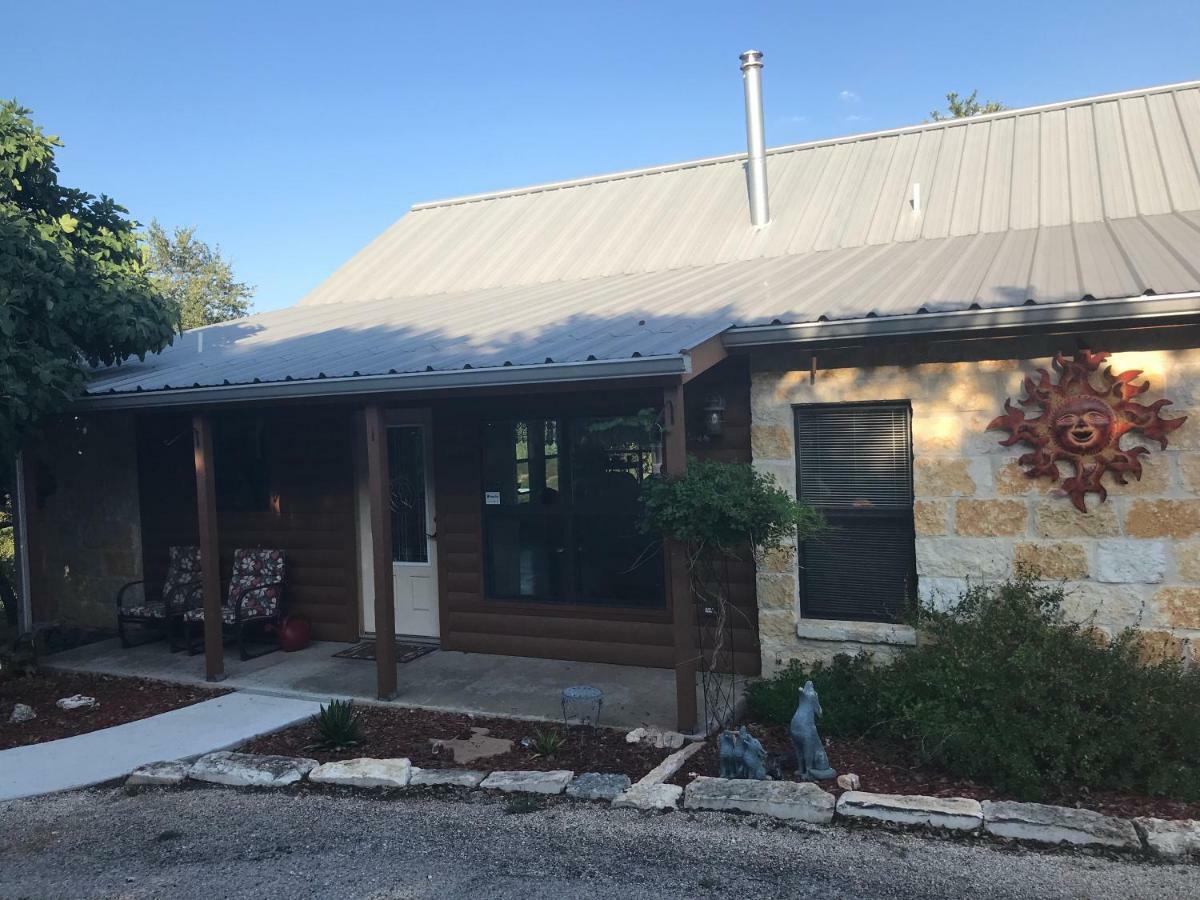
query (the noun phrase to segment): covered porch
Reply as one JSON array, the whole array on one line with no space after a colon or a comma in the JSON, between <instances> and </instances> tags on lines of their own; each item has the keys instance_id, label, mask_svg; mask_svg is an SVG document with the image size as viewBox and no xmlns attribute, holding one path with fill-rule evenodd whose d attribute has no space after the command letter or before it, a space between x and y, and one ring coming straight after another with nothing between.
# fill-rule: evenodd
<instances>
[{"instance_id":1,"label":"covered porch","mask_svg":"<svg viewBox=\"0 0 1200 900\"><path fill-rule=\"evenodd\" d=\"M562 719L561 689L586 682L604 692L601 725L628 728L649 725L672 729L676 722L674 673L668 669L439 650L398 666L394 702L398 706L552 721ZM371 662L333 657L346 644L318 641L300 652L271 654L243 662L233 654L226 658L223 686L249 692L326 702L333 698L377 702L377 672ZM56 669L120 676L141 677L187 684L204 684L207 679L204 658L165 654L160 643L125 649L115 638L49 656L45 665Z\"/></svg>"},{"instance_id":2,"label":"covered porch","mask_svg":"<svg viewBox=\"0 0 1200 900\"><path fill-rule=\"evenodd\" d=\"M191 625L192 655L169 652L162 642L124 649L112 644L72 651L54 664L171 680L223 682L231 687L321 698L336 696L555 719L562 687L583 682L601 688L620 724L664 723L690 732L699 725L696 680L698 627L682 550L638 532L634 512L641 479L683 471L688 455L749 461L749 378L744 362L716 353L687 374L446 391L418 391L197 405L176 394L107 400L28 453L32 577L36 619L61 618L66 597L88 595L100 618L115 615L111 599L126 573L162 584L171 546L199 547L204 619ZM286 560L281 612L309 620L316 644L308 650L243 661L221 625L236 550L278 549ZM737 640L739 673L757 675L759 660L753 566L733 570L732 598L744 611ZM390 641L379 641L375 663L331 658L338 645L382 634L437 644L438 653L398 666ZM701 427L704 408L714 394L723 400L724 430L715 435Z\"/></svg>"}]
</instances>

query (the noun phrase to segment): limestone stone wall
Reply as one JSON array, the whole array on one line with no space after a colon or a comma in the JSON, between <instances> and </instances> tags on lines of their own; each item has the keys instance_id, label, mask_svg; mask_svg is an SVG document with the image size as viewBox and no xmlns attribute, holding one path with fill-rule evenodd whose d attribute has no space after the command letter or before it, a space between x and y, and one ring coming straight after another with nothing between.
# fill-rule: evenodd
<instances>
[{"instance_id":1,"label":"limestone stone wall","mask_svg":"<svg viewBox=\"0 0 1200 900\"><path fill-rule=\"evenodd\" d=\"M794 493L796 486L792 404L910 400L913 412L916 559L922 600L937 603L953 603L970 579L1000 579L1021 563L1035 568L1046 578L1067 581L1069 614L1113 633L1129 625L1143 629L1151 651L1200 660L1200 349L1115 353L1111 360L1115 370L1143 369L1152 386L1144 402L1164 397L1173 400L1164 417L1191 416L1171 437L1166 452L1152 444L1141 480L1121 487L1106 477L1108 502L1088 494L1088 514L1078 512L1067 497L1053 495L1051 482L1026 478L1016 461L1023 449L998 446L1005 432L987 432L987 424L1001 412L1005 398L1019 399L1025 374L1052 364L1048 358L821 369L811 385L809 371L758 371L752 374L752 448L755 465ZM792 658L808 660L865 647L888 654L916 640L910 629L899 626L805 620L800 615L794 553L776 554L762 565L757 574L763 671L767 675ZM1138 443L1129 436L1121 444L1126 449Z\"/></svg>"},{"instance_id":2,"label":"limestone stone wall","mask_svg":"<svg viewBox=\"0 0 1200 900\"><path fill-rule=\"evenodd\" d=\"M31 507L31 561L35 619L60 621L82 627L116 628L115 595L122 585L141 578L142 558L135 423L130 413L68 419L48 430L38 446L28 453L27 464L33 467Z\"/></svg>"}]
</instances>

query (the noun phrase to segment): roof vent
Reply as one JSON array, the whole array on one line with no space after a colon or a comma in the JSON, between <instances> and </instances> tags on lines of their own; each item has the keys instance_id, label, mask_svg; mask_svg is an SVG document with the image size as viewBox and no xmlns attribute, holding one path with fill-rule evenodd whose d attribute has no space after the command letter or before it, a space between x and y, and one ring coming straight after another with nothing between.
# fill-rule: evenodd
<instances>
[{"instance_id":1,"label":"roof vent","mask_svg":"<svg viewBox=\"0 0 1200 900\"><path fill-rule=\"evenodd\" d=\"M766 226L770 219L768 197L765 149L765 133L762 94L762 52L755 50L749 50L740 55L744 84L746 125L748 153L746 169L751 223L756 227Z\"/></svg>"}]
</instances>

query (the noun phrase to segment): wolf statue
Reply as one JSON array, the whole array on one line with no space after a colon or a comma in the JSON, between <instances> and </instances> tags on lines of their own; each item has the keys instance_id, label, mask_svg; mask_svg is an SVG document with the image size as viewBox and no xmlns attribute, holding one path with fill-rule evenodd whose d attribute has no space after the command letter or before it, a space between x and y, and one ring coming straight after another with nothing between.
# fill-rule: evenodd
<instances>
[{"instance_id":1,"label":"wolf statue","mask_svg":"<svg viewBox=\"0 0 1200 900\"><path fill-rule=\"evenodd\" d=\"M836 777L836 771L830 767L827 755L822 745L816 726L816 719L823 714L817 693L811 680L805 683L799 694L799 704L790 724L789 732L796 752L797 768L797 775L800 780L811 781L830 779Z\"/></svg>"},{"instance_id":2,"label":"wolf statue","mask_svg":"<svg viewBox=\"0 0 1200 900\"><path fill-rule=\"evenodd\" d=\"M723 731L719 738L719 773L722 778L759 780L768 780L765 763L767 755L760 741L749 734L744 725L737 732Z\"/></svg>"}]
</instances>

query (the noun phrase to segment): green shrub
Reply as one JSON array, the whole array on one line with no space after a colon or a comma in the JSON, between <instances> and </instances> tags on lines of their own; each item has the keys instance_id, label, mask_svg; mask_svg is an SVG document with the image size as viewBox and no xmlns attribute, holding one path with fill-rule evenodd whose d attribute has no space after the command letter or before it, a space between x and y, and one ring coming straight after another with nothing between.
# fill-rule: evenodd
<instances>
[{"instance_id":1,"label":"green shrub","mask_svg":"<svg viewBox=\"0 0 1200 900\"><path fill-rule=\"evenodd\" d=\"M1061 587L1039 583L1026 574L999 584L972 586L951 611L924 610L919 621L922 641L891 664L874 668L866 658L840 657L805 674L797 665L750 689L750 711L766 720L786 722L799 685L810 676L821 694L826 734L888 738L907 748L916 762L995 786L1024 800L1060 799L1080 788L1116 789L1166 795L1188 802L1200 800L1200 670L1186 670L1180 662L1144 663L1139 634L1130 630L1105 643L1090 627L1063 621Z\"/></svg>"},{"instance_id":2,"label":"green shrub","mask_svg":"<svg viewBox=\"0 0 1200 900\"><path fill-rule=\"evenodd\" d=\"M362 741L359 713L355 708L352 700L331 700L327 706L322 706L318 714L313 717L317 738L314 746L321 749L335 751L348 749L357 745Z\"/></svg>"},{"instance_id":3,"label":"green shrub","mask_svg":"<svg viewBox=\"0 0 1200 900\"><path fill-rule=\"evenodd\" d=\"M862 653L856 656L837 655L828 663L818 661L808 670L795 660L773 678L754 682L747 689L748 710L756 721L788 725L797 707L799 692L806 680L812 680L820 696L823 710L820 726L824 734L843 737L861 737L880 732L885 717L880 702L879 682L881 670L874 667L868 654Z\"/></svg>"}]
</instances>

